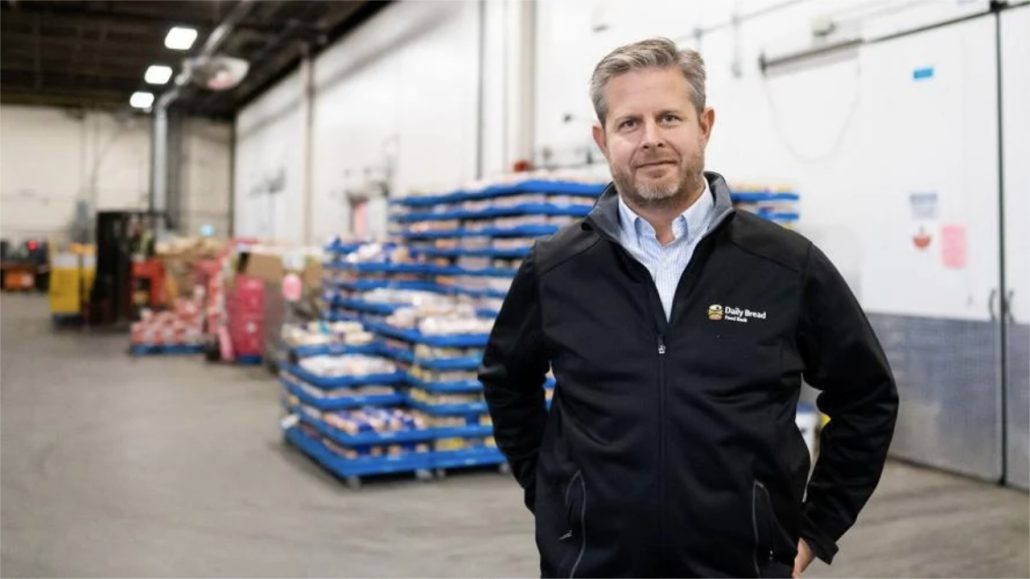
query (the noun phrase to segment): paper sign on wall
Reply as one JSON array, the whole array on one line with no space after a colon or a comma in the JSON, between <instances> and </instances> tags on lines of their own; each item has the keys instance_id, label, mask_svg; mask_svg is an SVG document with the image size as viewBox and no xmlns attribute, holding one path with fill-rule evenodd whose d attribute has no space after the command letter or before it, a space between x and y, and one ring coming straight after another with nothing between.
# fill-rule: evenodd
<instances>
[{"instance_id":1,"label":"paper sign on wall","mask_svg":"<svg viewBox=\"0 0 1030 579\"><path fill-rule=\"evenodd\" d=\"M918 220L932 220L937 219L938 213L938 196L937 192L932 191L928 192L913 192L909 194L909 198L912 214L912 218Z\"/></svg>"},{"instance_id":2,"label":"paper sign on wall","mask_svg":"<svg viewBox=\"0 0 1030 579\"><path fill-rule=\"evenodd\" d=\"M936 220L938 215L938 192L930 191L928 192L913 192L909 194L909 201L913 226L911 239L916 250L925 250L932 243L937 226Z\"/></svg>"},{"instance_id":3,"label":"paper sign on wall","mask_svg":"<svg viewBox=\"0 0 1030 579\"><path fill-rule=\"evenodd\" d=\"M941 228L942 261L945 267L953 269L960 269L965 268L967 261L967 248L966 227L963 225L946 225Z\"/></svg>"}]
</instances>

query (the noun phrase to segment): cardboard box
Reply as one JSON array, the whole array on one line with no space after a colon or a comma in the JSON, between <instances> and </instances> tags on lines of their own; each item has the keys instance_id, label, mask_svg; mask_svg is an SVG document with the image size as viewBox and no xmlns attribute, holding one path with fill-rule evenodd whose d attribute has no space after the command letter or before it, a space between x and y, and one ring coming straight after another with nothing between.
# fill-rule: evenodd
<instances>
[{"instance_id":1,"label":"cardboard box","mask_svg":"<svg viewBox=\"0 0 1030 579\"><path fill-rule=\"evenodd\" d=\"M249 252L240 256L240 264L239 273L261 279L267 281L278 281L283 278L285 271L281 255L275 253L257 252Z\"/></svg>"},{"instance_id":2,"label":"cardboard box","mask_svg":"<svg viewBox=\"0 0 1030 579\"><path fill-rule=\"evenodd\" d=\"M308 255L305 261L305 266L301 277L305 290L309 291L313 290L320 291L323 285L323 274L322 261L316 256Z\"/></svg>"}]
</instances>

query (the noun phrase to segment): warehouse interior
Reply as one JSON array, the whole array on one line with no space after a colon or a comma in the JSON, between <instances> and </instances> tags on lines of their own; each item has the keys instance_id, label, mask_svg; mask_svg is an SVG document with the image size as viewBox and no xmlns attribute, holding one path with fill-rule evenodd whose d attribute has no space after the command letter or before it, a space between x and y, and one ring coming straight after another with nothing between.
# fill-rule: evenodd
<instances>
[{"instance_id":1,"label":"warehouse interior","mask_svg":"<svg viewBox=\"0 0 1030 579\"><path fill-rule=\"evenodd\" d=\"M533 518L497 444L476 369L513 277L534 244L586 215L612 176L592 136L591 72L602 57L620 45L659 35L702 54L716 120L704 163L728 181L735 207L800 233L825 251L863 307L893 369L901 402L889 459L879 486L830 565L815 560L805 577L1030 577L1030 13L1027 0L643 0L339 0L81 1L5 0L0 1L0 431L0 573L6 576L520 577L540 574ZM807 387L797 411L797 428L816 459L825 416ZM545 385L548 401L562 388L552 376Z\"/></svg>"}]
</instances>

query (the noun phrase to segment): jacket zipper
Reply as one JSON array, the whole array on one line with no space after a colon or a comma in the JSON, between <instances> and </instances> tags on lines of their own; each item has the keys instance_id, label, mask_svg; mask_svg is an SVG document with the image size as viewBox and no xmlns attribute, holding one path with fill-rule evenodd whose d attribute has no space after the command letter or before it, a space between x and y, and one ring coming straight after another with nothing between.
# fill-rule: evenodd
<instances>
[{"instance_id":1,"label":"jacket zipper","mask_svg":"<svg viewBox=\"0 0 1030 579\"><path fill-rule=\"evenodd\" d=\"M659 391L659 505L665 505L665 478L664 474L665 462L665 426L666 384L665 371L667 346L663 335L659 332L658 339L658 367ZM659 536L661 540L661 559L664 563L666 556L664 522L664 509L658 515Z\"/></svg>"}]
</instances>

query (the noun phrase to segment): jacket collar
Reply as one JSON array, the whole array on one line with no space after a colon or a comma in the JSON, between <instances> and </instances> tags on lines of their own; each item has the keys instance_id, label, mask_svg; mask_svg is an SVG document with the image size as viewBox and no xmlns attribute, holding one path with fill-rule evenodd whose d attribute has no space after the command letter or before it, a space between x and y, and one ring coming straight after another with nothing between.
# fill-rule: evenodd
<instances>
[{"instance_id":1,"label":"jacket collar","mask_svg":"<svg viewBox=\"0 0 1030 579\"><path fill-rule=\"evenodd\" d=\"M613 182L611 183L605 189L587 217L602 233L615 240L619 239L620 226L619 221L618 193ZM714 207L712 211L711 223L705 236L716 229L734 210L732 206L729 189L723 177L719 173L705 171L704 175L714 198Z\"/></svg>"}]
</instances>

